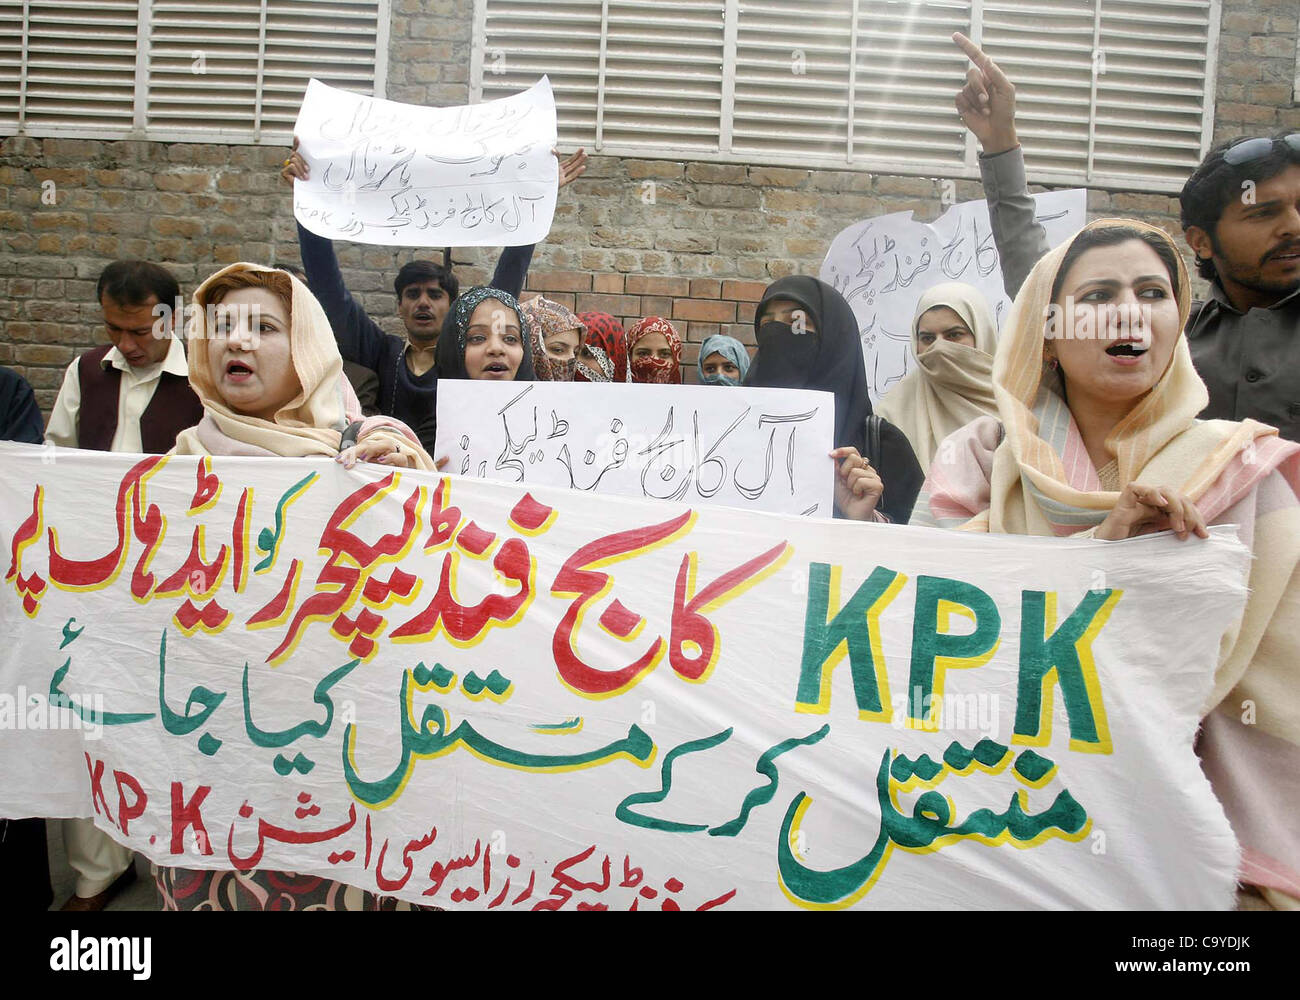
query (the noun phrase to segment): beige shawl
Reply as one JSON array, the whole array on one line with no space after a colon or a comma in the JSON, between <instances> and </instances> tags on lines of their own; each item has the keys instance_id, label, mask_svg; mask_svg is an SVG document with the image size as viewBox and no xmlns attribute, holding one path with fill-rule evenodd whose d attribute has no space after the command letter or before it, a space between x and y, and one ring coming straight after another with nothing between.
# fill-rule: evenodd
<instances>
[{"instance_id":1,"label":"beige shawl","mask_svg":"<svg viewBox=\"0 0 1300 1000\"><path fill-rule=\"evenodd\" d=\"M938 340L926 353L914 355L918 367L908 374L881 399L874 410L906 435L922 467L928 470L940 442L952 432L983 415L997 414L992 384L993 356L997 341L996 325L986 300L976 288L960 282L942 283L926 291L918 302L912 325L913 350L915 354L918 325L925 312L940 305L951 309L961 317L975 337L975 347Z\"/></svg>"},{"instance_id":2,"label":"beige shawl","mask_svg":"<svg viewBox=\"0 0 1300 1000\"><path fill-rule=\"evenodd\" d=\"M1276 429L1255 421L1197 420L1209 397L1192 364L1185 338L1181 336L1167 368L1150 392L1115 427L1106 440L1119 486L1132 482L1176 488L1193 500L1208 523L1236 523L1254 558L1248 582L1250 594L1242 620L1223 637L1200 750L1204 766L1244 846L1242 878L1260 887L1274 906L1293 906L1300 897L1300 752L1300 445L1279 439ZM913 514L912 523L1010 534L1087 536L1115 505L1119 492L1103 489L1054 377L1044 372L1045 319L1055 278L1071 240L1042 257L1024 284L1000 336L993 372L999 422L982 417L943 442L954 459L934 462ZM1177 249L1180 330L1187 319L1191 288ZM1173 246L1165 232L1132 220L1104 219L1085 228L1121 226L1152 232ZM1154 625L1168 630L1173 650L1178 626L1170 621Z\"/></svg>"},{"instance_id":3,"label":"beige shawl","mask_svg":"<svg viewBox=\"0 0 1300 1000\"><path fill-rule=\"evenodd\" d=\"M206 411L200 424L177 435L175 454L261 454L285 457L337 456L342 434L351 422L362 418L342 370L342 360L323 308L303 283L285 271L292 287L290 344L292 360L302 391L277 412L273 421L238 413L227 406L211 378L208 354L213 332L208 329L209 290L219 278L236 271L271 271L275 269L248 263L235 263L210 276L195 292L187 335L190 382ZM414 453L417 468L432 470L434 465L412 432L401 422L387 418L370 418L363 424L361 437L368 439L375 435L393 439L408 455Z\"/></svg>"}]
</instances>

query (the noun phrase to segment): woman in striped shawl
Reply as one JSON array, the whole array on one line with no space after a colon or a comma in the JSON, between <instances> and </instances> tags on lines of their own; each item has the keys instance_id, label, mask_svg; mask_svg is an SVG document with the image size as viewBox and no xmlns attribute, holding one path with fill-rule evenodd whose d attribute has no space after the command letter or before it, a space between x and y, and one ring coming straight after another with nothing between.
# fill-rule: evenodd
<instances>
[{"instance_id":1,"label":"woman in striped shawl","mask_svg":"<svg viewBox=\"0 0 1300 1000\"><path fill-rule=\"evenodd\" d=\"M1254 556L1245 615L1221 641L1220 660L1196 749L1243 847L1240 905L1300 909L1300 676L1300 445L1280 439L1276 429L1253 421L1197 420L1208 399L1182 334L1191 298L1186 268L1165 232L1132 220L1098 220L1039 261L1017 297L999 341L992 373L998 416L980 417L941 442L910 523L972 531L1120 539L1169 528L1192 545L1208 524L1235 524ZM1243 704L1254 705L1253 724L1243 724Z\"/></svg>"}]
</instances>

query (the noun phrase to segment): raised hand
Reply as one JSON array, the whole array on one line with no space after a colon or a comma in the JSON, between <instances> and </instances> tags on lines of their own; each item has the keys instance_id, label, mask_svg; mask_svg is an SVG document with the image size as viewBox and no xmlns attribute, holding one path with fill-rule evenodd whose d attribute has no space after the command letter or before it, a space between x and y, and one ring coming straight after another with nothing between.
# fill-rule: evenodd
<instances>
[{"instance_id":1,"label":"raised hand","mask_svg":"<svg viewBox=\"0 0 1300 1000\"><path fill-rule=\"evenodd\" d=\"M1172 529L1182 541L1194 534L1201 538L1209 538L1203 517L1190 499L1167 486L1154 487L1130 482L1121 493L1116 505L1095 532L1095 537L1104 540L1118 540L1152 532Z\"/></svg>"},{"instance_id":2,"label":"raised hand","mask_svg":"<svg viewBox=\"0 0 1300 1000\"><path fill-rule=\"evenodd\" d=\"M976 137L985 153L992 154L1003 152L1018 145L1015 123L1015 87L999 67L981 48L960 32L954 32L952 39L974 64L968 71L966 85L956 94L954 102L963 123Z\"/></svg>"},{"instance_id":3,"label":"raised hand","mask_svg":"<svg viewBox=\"0 0 1300 1000\"><path fill-rule=\"evenodd\" d=\"M585 172L587 160L587 155L584 148L580 148L577 152L566 158L561 158L560 153L554 148L551 152L560 160L559 167L559 175L558 190L563 188L570 183L575 180Z\"/></svg>"},{"instance_id":4,"label":"raised hand","mask_svg":"<svg viewBox=\"0 0 1300 1000\"><path fill-rule=\"evenodd\" d=\"M293 139L290 156L283 162L280 175L283 180L291 184L294 179L306 180L309 178L309 168L303 156L298 152L299 141L296 135Z\"/></svg>"}]
</instances>

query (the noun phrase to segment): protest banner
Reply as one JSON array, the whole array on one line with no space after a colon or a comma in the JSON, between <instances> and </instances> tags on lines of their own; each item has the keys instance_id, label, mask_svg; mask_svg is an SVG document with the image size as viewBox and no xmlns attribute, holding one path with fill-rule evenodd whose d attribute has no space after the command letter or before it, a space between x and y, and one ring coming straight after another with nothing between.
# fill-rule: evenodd
<instances>
[{"instance_id":1,"label":"protest banner","mask_svg":"<svg viewBox=\"0 0 1300 1000\"><path fill-rule=\"evenodd\" d=\"M557 141L555 104L549 80L544 76L534 87L510 97L462 107L428 108L355 94L310 80L295 126L300 151L310 167L310 179L294 181L294 215L304 227L322 237L391 246L515 246L541 242L550 230L558 188L558 166L551 152Z\"/></svg>"},{"instance_id":2,"label":"protest banner","mask_svg":"<svg viewBox=\"0 0 1300 1000\"><path fill-rule=\"evenodd\" d=\"M830 518L833 507L834 464L828 456L833 446L835 403L829 392L762 388L623 384L521 383L443 379L438 386L436 455L450 458L449 472L512 482L559 486L597 493L710 504Z\"/></svg>"},{"instance_id":3,"label":"protest banner","mask_svg":"<svg viewBox=\"0 0 1300 1000\"><path fill-rule=\"evenodd\" d=\"M1191 749L1222 633L1242 611L1248 552L1225 527L1205 541L1151 535L1122 542L987 536L654 502L305 459L172 457L76 452L3 444L0 522L4 529L0 613L7 641L0 655L0 816L89 815L116 839L166 866L313 873L416 902L477 909L1230 907L1237 843Z\"/></svg>"},{"instance_id":4,"label":"protest banner","mask_svg":"<svg viewBox=\"0 0 1300 1000\"><path fill-rule=\"evenodd\" d=\"M911 328L917 302L926 290L943 282L958 281L972 285L986 297L999 328L1012 300L1005 293L999 253L993 239L986 200L955 203L930 225L913 219L911 210L860 221L841 231L831 242L819 276L843 294L855 313L862 343L870 397L874 403L916 366L911 343ZM1086 223L1086 190L1074 189L1036 194L1037 220L1045 229L1049 246L1057 246Z\"/></svg>"}]
</instances>

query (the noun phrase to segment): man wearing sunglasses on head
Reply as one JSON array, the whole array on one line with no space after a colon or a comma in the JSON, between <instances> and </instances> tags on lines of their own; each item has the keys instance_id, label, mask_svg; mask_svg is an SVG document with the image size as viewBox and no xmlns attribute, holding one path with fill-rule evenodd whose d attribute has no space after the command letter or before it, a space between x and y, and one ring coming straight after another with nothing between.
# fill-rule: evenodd
<instances>
[{"instance_id":1,"label":"man wearing sunglasses on head","mask_svg":"<svg viewBox=\"0 0 1300 1000\"><path fill-rule=\"evenodd\" d=\"M1196 257L1198 274L1210 282L1210 298L1188 318L1187 336L1197 370L1208 387L1210 400L1202 418L1256 419L1277 427L1283 437L1300 441L1300 132L1267 137L1233 139L1213 148L1183 187L1180 197L1183 232Z\"/></svg>"},{"instance_id":2,"label":"man wearing sunglasses on head","mask_svg":"<svg viewBox=\"0 0 1300 1000\"><path fill-rule=\"evenodd\" d=\"M1192 305L1186 332L1196 369L1208 388L1209 402L1201 418L1254 419L1277 427L1282 437L1300 441L1300 132L1273 136L1243 137L1215 145L1185 184L1180 195L1183 234L1196 257L1198 274L1210 282L1210 298ZM1048 250L1045 232L1035 219L1035 204L1029 195L1015 125L1015 88L989 56L962 34L953 39L974 64L955 102L962 120L981 143L980 165L995 243L999 249L1006 290L1013 297L1036 261Z\"/></svg>"}]
</instances>

